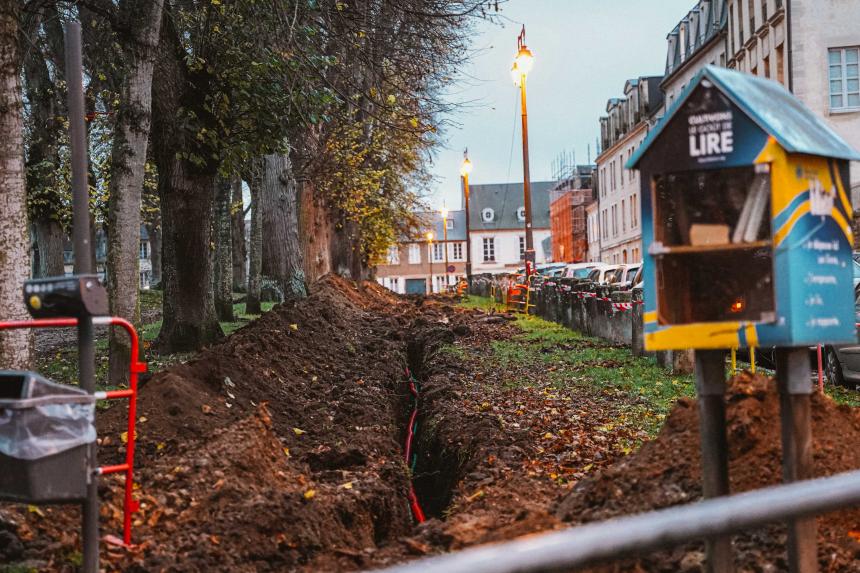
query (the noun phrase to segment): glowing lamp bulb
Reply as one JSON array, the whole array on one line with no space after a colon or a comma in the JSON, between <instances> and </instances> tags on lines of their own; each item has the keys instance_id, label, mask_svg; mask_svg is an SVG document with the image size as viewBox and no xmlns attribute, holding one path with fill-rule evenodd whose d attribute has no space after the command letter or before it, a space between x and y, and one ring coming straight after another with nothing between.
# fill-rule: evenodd
<instances>
[{"instance_id":1,"label":"glowing lamp bulb","mask_svg":"<svg viewBox=\"0 0 860 573\"><path fill-rule=\"evenodd\" d=\"M530 50L524 45L519 51L515 59L515 64L517 67L520 74L526 75L531 71L533 64L533 56Z\"/></svg>"},{"instance_id":2,"label":"glowing lamp bulb","mask_svg":"<svg viewBox=\"0 0 860 573\"><path fill-rule=\"evenodd\" d=\"M432 241L434 237L434 234L431 232L427 232L426 235L428 241Z\"/></svg>"},{"instance_id":3,"label":"glowing lamp bulb","mask_svg":"<svg viewBox=\"0 0 860 573\"><path fill-rule=\"evenodd\" d=\"M745 308L745 303L743 298L738 298L731 304L730 308L730 312L735 314L742 312Z\"/></svg>"},{"instance_id":4,"label":"glowing lamp bulb","mask_svg":"<svg viewBox=\"0 0 860 573\"><path fill-rule=\"evenodd\" d=\"M470 160L467 157L463 162L460 169L460 174L464 177L468 175L472 172L473 166Z\"/></svg>"},{"instance_id":5,"label":"glowing lamp bulb","mask_svg":"<svg viewBox=\"0 0 860 573\"><path fill-rule=\"evenodd\" d=\"M441 215L443 219L447 219L449 212L448 208L446 207L442 207L440 210Z\"/></svg>"}]
</instances>

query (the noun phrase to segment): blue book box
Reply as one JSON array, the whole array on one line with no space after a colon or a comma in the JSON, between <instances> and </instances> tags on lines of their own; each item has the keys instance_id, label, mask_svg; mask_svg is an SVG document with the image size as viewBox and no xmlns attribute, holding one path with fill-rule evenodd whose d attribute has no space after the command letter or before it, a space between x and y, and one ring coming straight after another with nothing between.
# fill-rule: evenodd
<instances>
[{"instance_id":1,"label":"blue book box","mask_svg":"<svg viewBox=\"0 0 860 573\"><path fill-rule=\"evenodd\" d=\"M860 160L860 155L780 84L731 70L708 66L689 84L626 165L640 170L644 266L644 322L646 350L737 348L755 346L793 347L856 342L853 284L852 234L848 160Z\"/></svg>"}]
</instances>

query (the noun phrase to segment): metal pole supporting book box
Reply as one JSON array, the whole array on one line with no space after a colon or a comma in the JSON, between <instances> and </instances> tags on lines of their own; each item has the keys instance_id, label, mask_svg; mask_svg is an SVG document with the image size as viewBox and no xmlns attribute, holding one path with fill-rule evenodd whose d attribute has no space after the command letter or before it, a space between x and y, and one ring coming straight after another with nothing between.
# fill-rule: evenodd
<instances>
[{"instance_id":1,"label":"metal pole supporting book box","mask_svg":"<svg viewBox=\"0 0 860 573\"><path fill-rule=\"evenodd\" d=\"M729 494L728 455L725 414L725 354L728 349L767 346L777 348L777 379L780 394L784 482L811 478L812 450L810 415L810 348L820 344L856 343L852 280L852 209L848 196L848 160L860 160L860 155L777 82L710 65L694 78L626 165L640 170L644 264L644 343L647 350L696 349L696 390L699 402L704 497L714 497ZM789 523L788 558L790 570L805 573L817 570L815 520L807 517ZM733 570L730 537L707 542L708 570L721 573Z\"/></svg>"}]
</instances>

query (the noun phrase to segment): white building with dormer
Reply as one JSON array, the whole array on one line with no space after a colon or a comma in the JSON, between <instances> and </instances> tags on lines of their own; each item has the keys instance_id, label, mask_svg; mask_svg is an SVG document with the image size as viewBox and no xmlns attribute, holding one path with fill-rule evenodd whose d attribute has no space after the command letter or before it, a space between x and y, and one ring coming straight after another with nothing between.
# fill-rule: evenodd
<instances>
[{"instance_id":1,"label":"white building with dormer","mask_svg":"<svg viewBox=\"0 0 860 573\"><path fill-rule=\"evenodd\" d=\"M490 273L495 274L513 272L525 265L525 212L522 182L501 184L470 184L470 233L473 274ZM547 240L550 236L550 193L556 182L532 182L530 187L532 199L532 230L536 264L550 262L552 252L544 246L551 244Z\"/></svg>"}]
</instances>

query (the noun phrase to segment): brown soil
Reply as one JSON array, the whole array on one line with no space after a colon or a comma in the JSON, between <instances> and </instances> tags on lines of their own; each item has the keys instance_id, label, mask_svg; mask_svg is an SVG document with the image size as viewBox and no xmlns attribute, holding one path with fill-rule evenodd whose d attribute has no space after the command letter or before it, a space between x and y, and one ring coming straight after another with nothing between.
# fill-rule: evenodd
<instances>
[{"instance_id":1,"label":"brown soil","mask_svg":"<svg viewBox=\"0 0 860 573\"><path fill-rule=\"evenodd\" d=\"M697 405L693 400L681 399L655 440L645 444L639 451L577 486L558 506L557 515L568 523L584 523L696 501L701 498L701 483ZM731 491L737 493L781 483L781 455L778 393L772 379L744 374L732 380L727 410ZM860 468L860 410L836 404L826 397L816 393L813 398L814 476L820 477ZM819 559L822 572L860 572L860 545L857 541L860 524L860 509L854 508L818 517L819 539ZM746 532L734 537L736 563L741 571L785 571L785 528L779 524L757 531ZM692 545L596 570L603 571L701 571L703 557L703 544Z\"/></svg>"},{"instance_id":2,"label":"brown soil","mask_svg":"<svg viewBox=\"0 0 860 573\"><path fill-rule=\"evenodd\" d=\"M102 564L110 571L342 571L382 566L424 555L615 516L693 501L700 497L697 411L694 401L680 400L657 439L626 457L627 446L645 435L612 424L636 398L608 390L556 389L544 368L510 372L481 360L494 340L509 339L517 330L504 319L455 308L445 301L397 297L374 284L357 285L329 277L316 285L307 301L280 306L187 363L157 373L142 386L139 404L138 496L142 503L133 534L138 545L129 550L102 543ZM744 491L779 481L778 401L768 380L745 378L734 383L729 405L732 491ZM14 562L42 571L74 571L80 556L77 511L59 507L32 508L0 505L0 564ZM816 474L823 475L860 467L860 412L814 397ZM819 520L822 571L857 571L858 545L850 535L860 529L860 511L834 513ZM776 526L736 537L738 561L745 571L784 571L784 530ZM409 366L422 383L414 485L429 521L416 527L406 501L410 475L401 452L411 403L404 371ZM702 571L701 546L693 545L598 570L602 571ZM100 416L101 463L119 462L123 455L124 407ZM116 475L102 480L102 532L120 534L122 479ZM442 349L453 340L468 355L458 356ZM508 387L511 376L531 381L527 387Z\"/></svg>"},{"instance_id":3,"label":"brown soil","mask_svg":"<svg viewBox=\"0 0 860 573\"><path fill-rule=\"evenodd\" d=\"M447 340L453 340L453 331L468 332L472 314L444 305L399 297L371 282L360 286L331 276L316 285L310 298L298 304L282 305L189 362L155 374L142 385L138 405L137 479L141 503L133 535L139 545L130 551L102 543L102 558L109 570L230 571L340 570L360 568L371 561L367 557L410 531L414 525L407 501L409 474L401 454L409 403L405 372L409 360L407 344L420 329L435 329ZM0 506L0 563L16 562L40 571L72 571L80 560L77 508L50 506L31 511L24 506ZM125 407L109 410L99 417L100 463L120 463L124 455ZM121 477L110 476L101 481L103 533L121 534Z\"/></svg>"}]
</instances>

